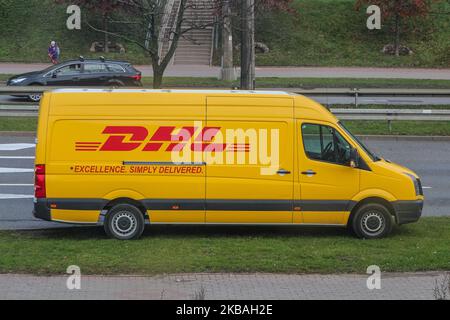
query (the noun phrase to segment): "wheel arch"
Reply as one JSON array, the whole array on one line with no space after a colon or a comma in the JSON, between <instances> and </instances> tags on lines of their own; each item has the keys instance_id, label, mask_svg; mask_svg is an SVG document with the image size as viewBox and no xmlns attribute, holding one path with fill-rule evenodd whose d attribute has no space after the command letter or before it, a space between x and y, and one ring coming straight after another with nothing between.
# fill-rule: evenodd
<instances>
[{"instance_id":1,"label":"wheel arch","mask_svg":"<svg viewBox=\"0 0 450 320\"><path fill-rule=\"evenodd\" d=\"M348 222L348 225L351 225L353 221L354 216L358 210L360 208L364 205L371 203L374 203L382 205L387 208L390 213L395 219L395 220L398 224L398 218L392 203L384 198L376 196L372 196L374 197L368 197L363 199L356 203L356 205L352 208Z\"/></svg>"},{"instance_id":2,"label":"wheel arch","mask_svg":"<svg viewBox=\"0 0 450 320\"><path fill-rule=\"evenodd\" d=\"M121 198L117 198L109 202L104 206L103 211L109 211L114 207L117 205L123 204L127 204L132 205L136 207L141 211L145 219L147 216L147 211L145 207L142 202L139 201L131 198L123 197Z\"/></svg>"}]
</instances>

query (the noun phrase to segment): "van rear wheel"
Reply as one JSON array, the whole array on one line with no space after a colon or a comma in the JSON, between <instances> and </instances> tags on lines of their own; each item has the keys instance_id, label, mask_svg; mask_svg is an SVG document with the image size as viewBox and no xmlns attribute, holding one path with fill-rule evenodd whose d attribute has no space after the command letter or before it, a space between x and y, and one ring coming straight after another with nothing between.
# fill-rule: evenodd
<instances>
[{"instance_id":1,"label":"van rear wheel","mask_svg":"<svg viewBox=\"0 0 450 320\"><path fill-rule=\"evenodd\" d=\"M136 207L132 205L126 204L121 204L113 207L108 213L106 217L104 226L106 234L110 237L120 240L133 240L138 239L142 236L145 226L144 216L142 212Z\"/></svg>"},{"instance_id":2,"label":"van rear wheel","mask_svg":"<svg viewBox=\"0 0 450 320\"><path fill-rule=\"evenodd\" d=\"M371 204L367 204L360 207L355 214L352 220L352 228L354 232L358 238L367 239L376 239L383 238L390 234L392 230L393 224L393 220L392 216L387 208L380 204L375 203Z\"/></svg>"}]
</instances>

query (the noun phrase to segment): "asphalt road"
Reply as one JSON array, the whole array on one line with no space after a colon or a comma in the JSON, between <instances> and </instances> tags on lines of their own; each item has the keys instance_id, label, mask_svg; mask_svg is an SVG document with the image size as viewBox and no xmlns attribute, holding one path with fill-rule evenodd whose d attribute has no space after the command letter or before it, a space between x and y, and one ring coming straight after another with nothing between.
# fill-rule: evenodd
<instances>
[{"instance_id":1,"label":"asphalt road","mask_svg":"<svg viewBox=\"0 0 450 320\"><path fill-rule=\"evenodd\" d=\"M397 138L372 138L365 140L371 149L383 157L411 168L419 174L423 181L426 203L424 210L424 216L450 216L450 140L438 141L423 140L419 138L413 139ZM66 225L45 222L36 220L32 217L33 197L34 139L29 137L14 137L0 136L0 229L27 229L42 228L65 227Z\"/></svg>"},{"instance_id":2,"label":"asphalt road","mask_svg":"<svg viewBox=\"0 0 450 320\"><path fill-rule=\"evenodd\" d=\"M433 79L450 80L450 69L402 68L378 68L356 67L289 67L256 67L256 77L276 77L291 78L295 77L316 78L374 78L397 79ZM174 66L169 66L165 72L165 76L174 77L218 77L222 70L218 67L213 67L198 65L178 65ZM50 64L31 64L9 63L0 63L0 74L19 74L38 70L42 70L50 66ZM151 76L153 75L151 66L138 66L135 67L142 72L144 76Z\"/></svg>"}]
</instances>

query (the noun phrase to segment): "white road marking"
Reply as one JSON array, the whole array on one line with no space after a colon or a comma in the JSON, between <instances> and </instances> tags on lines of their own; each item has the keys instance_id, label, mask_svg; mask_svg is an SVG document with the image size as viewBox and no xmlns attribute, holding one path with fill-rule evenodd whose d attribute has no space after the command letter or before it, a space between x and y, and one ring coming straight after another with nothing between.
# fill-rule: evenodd
<instances>
[{"instance_id":1,"label":"white road marking","mask_svg":"<svg viewBox=\"0 0 450 320\"><path fill-rule=\"evenodd\" d=\"M14 168L4 168L0 167L0 174L11 173L34 173L34 169L30 169Z\"/></svg>"},{"instance_id":2,"label":"white road marking","mask_svg":"<svg viewBox=\"0 0 450 320\"><path fill-rule=\"evenodd\" d=\"M35 158L36 157L28 156L0 156L0 159L30 159L34 160Z\"/></svg>"},{"instance_id":3,"label":"white road marking","mask_svg":"<svg viewBox=\"0 0 450 320\"><path fill-rule=\"evenodd\" d=\"M17 199L34 199L34 196L32 195L28 195L10 194L0 194L0 200Z\"/></svg>"},{"instance_id":4,"label":"white road marking","mask_svg":"<svg viewBox=\"0 0 450 320\"><path fill-rule=\"evenodd\" d=\"M425 186L421 188L425 189L432 189L432 187L428 186Z\"/></svg>"},{"instance_id":5,"label":"white road marking","mask_svg":"<svg viewBox=\"0 0 450 320\"><path fill-rule=\"evenodd\" d=\"M0 187L34 187L34 185L32 184L0 184Z\"/></svg>"},{"instance_id":6,"label":"white road marking","mask_svg":"<svg viewBox=\"0 0 450 320\"><path fill-rule=\"evenodd\" d=\"M0 144L0 151L17 151L26 149L35 148L36 145L34 144L27 144L23 143L21 144Z\"/></svg>"}]
</instances>

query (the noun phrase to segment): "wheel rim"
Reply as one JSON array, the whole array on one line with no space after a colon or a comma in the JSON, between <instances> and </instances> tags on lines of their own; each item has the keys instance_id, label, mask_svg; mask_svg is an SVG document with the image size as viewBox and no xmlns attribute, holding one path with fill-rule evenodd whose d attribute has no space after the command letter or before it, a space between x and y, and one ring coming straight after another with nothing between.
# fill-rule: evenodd
<instances>
[{"instance_id":1,"label":"wheel rim","mask_svg":"<svg viewBox=\"0 0 450 320\"><path fill-rule=\"evenodd\" d=\"M113 217L112 222L112 228L114 232L118 235L122 237L127 237L133 235L137 229L137 220L134 215L129 212L125 211L123 211L118 213Z\"/></svg>"},{"instance_id":2,"label":"wheel rim","mask_svg":"<svg viewBox=\"0 0 450 320\"><path fill-rule=\"evenodd\" d=\"M36 101L40 101L42 97L42 95L38 94L33 94L35 95L31 95L29 96L31 100Z\"/></svg>"},{"instance_id":3,"label":"wheel rim","mask_svg":"<svg viewBox=\"0 0 450 320\"><path fill-rule=\"evenodd\" d=\"M379 212L373 211L372 211L365 214L364 215L361 220L361 226L365 233L372 236L376 236L380 234L384 231L386 225L384 216Z\"/></svg>"}]
</instances>

